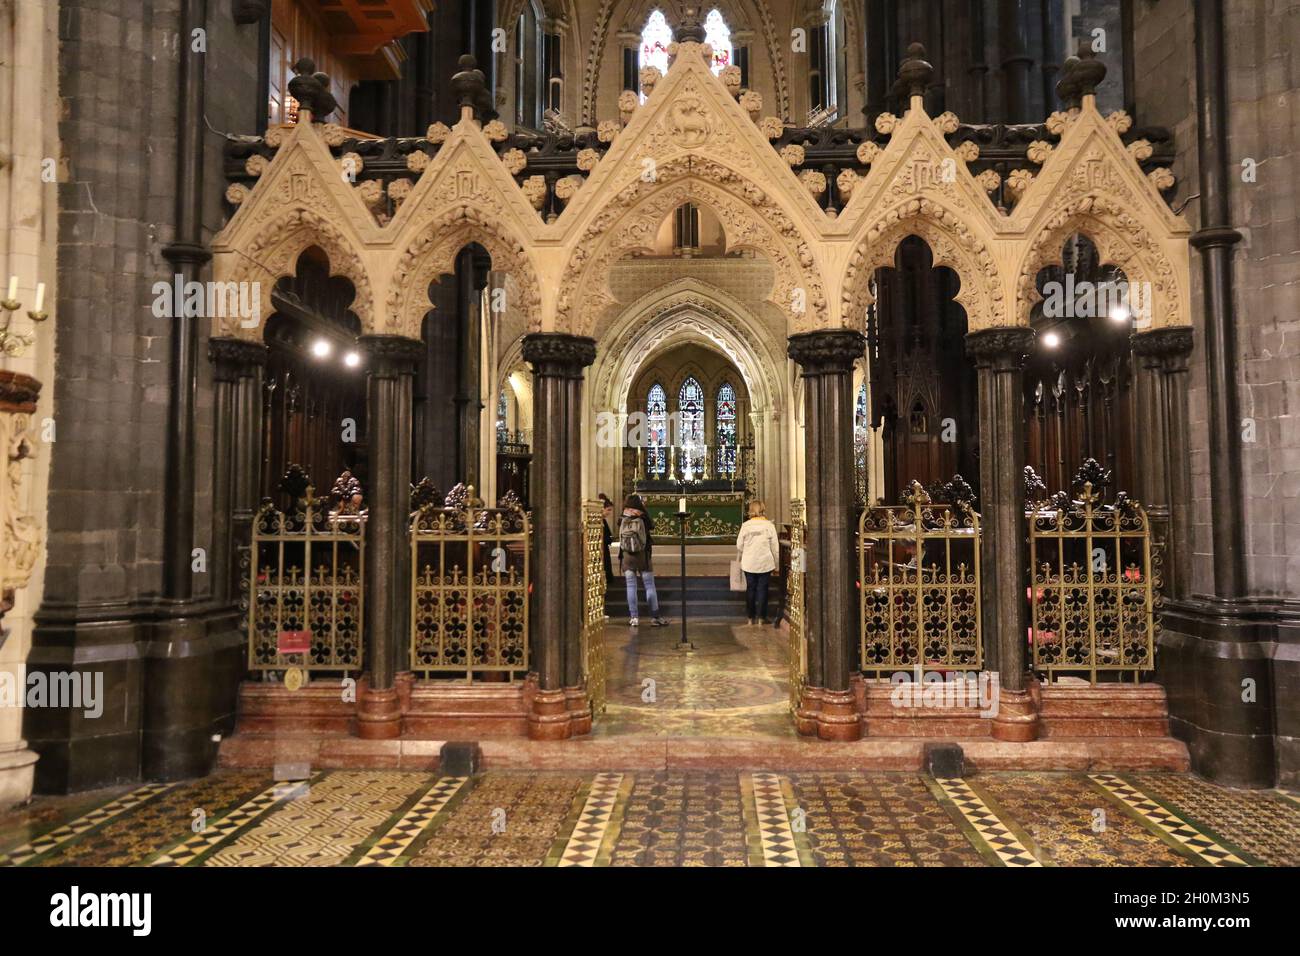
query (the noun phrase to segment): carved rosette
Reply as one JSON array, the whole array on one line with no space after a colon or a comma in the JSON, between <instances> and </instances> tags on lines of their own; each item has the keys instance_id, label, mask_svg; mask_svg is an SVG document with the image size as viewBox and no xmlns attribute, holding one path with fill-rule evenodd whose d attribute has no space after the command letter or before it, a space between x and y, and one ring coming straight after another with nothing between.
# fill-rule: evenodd
<instances>
[{"instance_id":1,"label":"carved rosette","mask_svg":"<svg viewBox=\"0 0 1300 956\"><path fill-rule=\"evenodd\" d=\"M535 333L525 336L522 345L522 357L533 366L535 373L541 376L567 378L581 378L585 368L594 362L596 354L596 342L592 338L561 333Z\"/></svg>"}]
</instances>

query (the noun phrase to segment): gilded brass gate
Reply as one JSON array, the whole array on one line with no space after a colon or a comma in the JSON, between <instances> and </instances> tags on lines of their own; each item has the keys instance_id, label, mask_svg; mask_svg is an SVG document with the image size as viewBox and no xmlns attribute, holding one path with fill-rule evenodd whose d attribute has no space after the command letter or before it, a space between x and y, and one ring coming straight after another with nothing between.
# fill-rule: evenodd
<instances>
[{"instance_id":1,"label":"gilded brass gate","mask_svg":"<svg viewBox=\"0 0 1300 956\"><path fill-rule=\"evenodd\" d=\"M1061 492L1047 502L1032 503L1028 513L1029 529L1032 668L1051 677L1068 672L1086 674L1095 684L1099 672L1131 672L1136 682L1140 672L1154 669L1154 648L1159 626L1156 610L1159 604L1160 550L1153 547L1151 523L1143 507L1120 492L1113 504L1102 505L1091 481L1084 480L1078 499Z\"/></svg>"},{"instance_id":2,"label":"gilded brass gate","mask_svg":"<svg viewBox=\"0 0 1300 956\"><path fill-rule=\"evenodd\" d=\"M805 564L804 553L807 527L805 502L799 498L791 502L790 543L790 564L786 586L786 604L789 626L789 662L790 708L792 713L797 712L806 680L807 668L807 648L805 628Z\"/></svg>"},{"instance_id":3,"label":"gilded brass gate","mask_svg":"<svg viewBox=\"0 0 1300 956\"><path fill-rule=\"evenodd\" d=\"M980 571L980 517L965 499L949 504L934 503L919 482L913 481L904 506L877 506L864 510L859 520L860 652L862 671L875 675L919 665L954 670L979 670L982 666Z\"/></svg>"},{"instance_id":4,"label":"gilded brass gate","mask_svg":"<svg viewBox=\"0 0 1300 956\"><path fill-rule=\"evenodd\" d=\"M582 651L587 690L591 703L593 718L603 713L607 702L606 686L605 605L606 582L602 550L605 548L603 530L604 520L601 501L585 501L583 510L584 556L584 587Z\"/></svg>"},{"instance_id":5,"label":"gilded brass gate","mask_svg":"<svg viewBox=\"0 0 1300 956\"><path fill-rule=\"evenodd\" d=\"M258 512L253 521L244 599L247 603L248 669L270 671L295 667L310 671L359 672L363 663L365 512L334 511L307 486L288 513L278 510L268 501Z\"/></svg>"},{"instance_id":6,"label":"gilded brass gate","mask_svg":"<svg viewBox=\"0 0 1300 956\"><path fill-rule=\"evenodd\" d=\"M417 510L411 520L411 669L427 676L463 673L467 682L484 673L520 674L529 667L529 608L531 531L529 514L517 505L486 509L474 498L469 497L452 506L425 505Z\"/></svg>"}]
</instances>

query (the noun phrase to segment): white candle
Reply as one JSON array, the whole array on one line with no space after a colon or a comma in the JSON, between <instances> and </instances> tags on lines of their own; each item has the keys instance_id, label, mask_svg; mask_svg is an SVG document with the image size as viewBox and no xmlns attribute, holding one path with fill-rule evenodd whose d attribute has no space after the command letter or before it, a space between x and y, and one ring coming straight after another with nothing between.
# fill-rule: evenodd
<instances>
[{"instance_id":1,"label":"white candle","mask_svg":"<svg viewBox=\"0 0 1300 956\"><path fill-rule=\"evenodd\" d=\"M686 502L686 497L679 498L679 513L684 513L687 511Z\"/></svg>"},{"instance_id":2,"label":"white candle","mask_svg":"<svg viewBox=\"0 0 1300 956\"><path fill-rule=\"evenodd\" d=\"M7 299L11 300L15 300L17 295L18 281L18 277L15 275L11 275L9 283Z\"/></svg>"},{"instance_id":3,"label":"white candle","mask_svg":"<svg viewBox=\"0 0 1300 956\"><path fill-rule=\"evenodd\" d=\"M36 289L35 301L33 311L40 312L42 307L45 291L45 283L38 283Z\"/></svg>"}]
</instances>

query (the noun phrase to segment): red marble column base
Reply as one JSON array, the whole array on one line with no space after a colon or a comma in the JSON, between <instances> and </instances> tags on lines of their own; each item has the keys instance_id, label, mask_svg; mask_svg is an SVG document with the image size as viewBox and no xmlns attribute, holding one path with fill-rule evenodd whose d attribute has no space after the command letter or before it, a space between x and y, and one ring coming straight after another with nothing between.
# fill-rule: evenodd
<instances>
[{"instance_id":1,"label":"red marble column base","mask_svg":"<svg viewBox=\"0 0 1300 956\"><path fill-rule=\"evenodd\" d=\"M818 725L817 718L822 706L822 696L825 692L822 688L805 686L802 691L801 697L794 716L796 731L803 736L818 736Z\"/></svg>"},{"instance_id":2,"label":"red marble column base","mask_svg":"<svg viewBox=\"0 0 1300 956\"><path fill-rule=\"evenodd\" d=\"M402 715L410 712L412 691L415 681L414 674L408 670L396 673L394 680L394 687L398 696Z\"/></svg>"},{"instance_id":3,"label":"red marble column base","mask_svg":"<svg viewBox=\"0 0 1300 956\"><path fill-rule=\"evenodd\" d=\"M999 694L997 715L992 719L990 731L992 739L1009 742L1029 742L1038 739L1039 726L1038 707L1035 700L1035 696L1030 690L1012 691L1002 687Z\"/></svg>"},{"instance_id":4,"label":"red marble column base","mask_svg":"<svg viewBox=\"0 0 1300 956\"><path fill-rule=\"evenodd\" d=\"M570 736L578 736L589 734L592 728L593 716L591 702L584 684L576 687L565 688L566 702L570 716Z\"/></svg>"},{"instance_id":5,"label":"red marble column base","mask_svg":"<svg viewBox=\"0 0 1300 956\"><path fill-rule=\"evenodd\" d=\"M362 739L375 740L400 738L401 733L401 723L402 705L397 688L382 690L372 689L366 678L358 683L358 693L356 714L357 726L357 736Z\"/></svg>"},{"instance_id":6,"label":"red marble column base","mask_svg":"<svg viewBox=\"0 0 1300 956\"><path fill-rule=\"evenodd\" d=\"M861 739L863 726L853 690L838 691L822 690L821 708L817 716L817 734L821 739L833 741L856 741Z\"/></svg>"},{"instance_id":7,"label":"red marble column base","mask_svg":"<svg viewBox=\"0 0 1300 956\"><path fill-rule=\"evenodd\" d=\"M571 735L572 718L565 689L543 690L539 689L533 698L531 711L528 716L528 735L530 739L555 741L565 739Z\"/></svg>"}]
</instances>

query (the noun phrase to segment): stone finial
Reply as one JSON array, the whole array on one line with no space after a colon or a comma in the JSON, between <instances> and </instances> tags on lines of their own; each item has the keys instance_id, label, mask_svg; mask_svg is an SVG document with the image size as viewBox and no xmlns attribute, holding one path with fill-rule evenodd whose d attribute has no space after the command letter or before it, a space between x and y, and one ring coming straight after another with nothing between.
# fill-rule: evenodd
<instances>
[{"instance_id":1,"label":"stone finial","mask_svg":"<svg viewBox=\"0 0 1300 956\"><path fill-rule=\"evenodd\" d=\"M912 96L923 95L933 79L935 69L925 58L927 53L921 43L911 43L907 49L906 57L899 66L896 91Z\"/></svg>"},{"instance_id":2,"label":"stone finial","mask_svg":"<svg viewBox=\"0 0 1300 956\"><path fill-rule=\"evenodd\" d=\"M457 97L460 106L473 108L480 117L484 118L492 112L492 99L487 87L485 75L477 66L476 58L468 53L460 57L458 63L460 70L452 76L450 83L452 90Z\"/></svg>"},{"instance_id":3,"label":"stone finial","mask_svg":"<svg viewBox=\"0 0 1300 956\"><path fill-rule=\"evenodd\" d=\"M320 122L337 108L337 101L330 92L330 77L322 72L317 72L314 61L309 58L302 58L292 65L295 75L288 83L288 91L298 102L302 108L309 111L313 122Z\"/></svg>"},{"instance_id":4,"label":"stone finial","mask_svg":"<svg viewBox=\"0 0 1300 956\"><path fill-rule=\"evenodd\" d=\"M1086 40L1081 40L1078 49L1078 58L1074 70L1079 96L1095 95L1098 86L1104 81L1107 71L1105 64L1097 58L1090 42Z\"/></svg>"},{"instance_id":5,"label":"stone finial","mask_svg":"<svg viewBox=\"0 0 1300 956\"><path fill-rule=\"evenodd\" d=\"M688 42L703 43L706 36L706 30L699 18L697 7L688 7L685 11L680 24L676 32L675 37L678 42Z\"/></svg>"}]
</instances>

